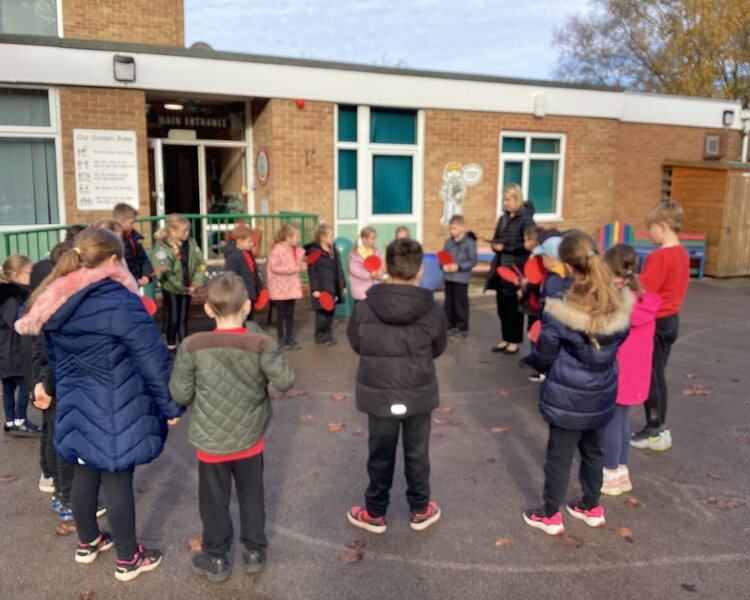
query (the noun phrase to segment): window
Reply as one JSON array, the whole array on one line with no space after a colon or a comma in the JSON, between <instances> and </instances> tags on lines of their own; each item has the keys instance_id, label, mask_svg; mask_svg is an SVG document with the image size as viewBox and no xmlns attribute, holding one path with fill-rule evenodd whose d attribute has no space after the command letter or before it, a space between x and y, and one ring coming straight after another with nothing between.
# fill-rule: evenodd
<instances>
[{"instance_id":1,"label":"window","mask_svg":"<svg viewBox=\"0 0 750 600\"><path fill-rule=\"evenodd\" d=\"M354 106L340 106L338 110L338 142L357 142L357 108Z\"/></svg>"},{"instance_id":2,"label":"window","mask_svg":"<svg viewBox=\"0 0 750 600\"><path fill-rule=\"evenodd\" d=\"M498 194L498 210L501 211L502 189L509 184L516 183L522 187L525 198L533 204L536 212L535 218L539 220L559 220L562 215L562 201L565 134L559 134L506 132L501 134L500 149L500 167L501 179Z\"/></svg>"},{"instance_id":3,"label":"window","mask_svg":"<svg viewBox=\"0 0 750 600\"><path fill-rule=\"evenodd\" d=\"M399 215L412 213L413 161L412 156L400 156L374 155L372 168L373 172L373 192L372 215Z\"/></svg>"},{"instance_id":4,"label":"window","mask_svg":"<svg viewBox=\"0 0 750 600\"><path fill-rule=\"evenodd\" d=\"M370 114L370 143L377 143L402 144L416 144L416 111L406 110L382 109L371 109Z\"/></svg>"},{"instance_id":5,"label":"window","mask_svg":"<svg viewBox=\"0 0 750 600\"><path fill-rule=\"evenodd\" d=\"M51 93L47 90L10 88L0 88L0 226L10 226L59 223L60 218L58 196L57 163L56 149L58 137L49 99Z\"/></svg>"},{"instance_id":6,"label":"window","mask_svg":"<svg viewBox=\"0 0 750 600\"><path fill-rule=\"evenodd\" d=\"M58 37L57 13L57 0L0 0L0 34L21 34Z\"/></svg>"}]
</instances>

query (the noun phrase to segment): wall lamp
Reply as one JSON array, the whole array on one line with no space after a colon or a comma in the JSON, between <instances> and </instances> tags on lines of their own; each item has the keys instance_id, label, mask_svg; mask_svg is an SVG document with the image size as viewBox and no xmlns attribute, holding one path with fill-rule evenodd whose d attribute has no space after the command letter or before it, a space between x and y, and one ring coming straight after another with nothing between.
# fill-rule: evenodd
<instances>
[{"instance_id":1,"label":"wall lamp","mask_svg":"<svg viewBox=\"0 0 750 600\"><path fill-rule=\"evenodd\" d=\"M734 121L735 112L732 110L723 110L722 122L724 127L728 127L732 125Z\"/></svg>"},{"instance_id":2,"label":"wall lamp","mask_svg":"<svg viewBox=\"0 0 750 600\"><path fill-rule=\"evenodd\" d=\"M113 71L115 80L122 82L134 82L136 78L136 70L135 59L131 56L115 54L113 58Z\"/></svg>"}]
</instances>

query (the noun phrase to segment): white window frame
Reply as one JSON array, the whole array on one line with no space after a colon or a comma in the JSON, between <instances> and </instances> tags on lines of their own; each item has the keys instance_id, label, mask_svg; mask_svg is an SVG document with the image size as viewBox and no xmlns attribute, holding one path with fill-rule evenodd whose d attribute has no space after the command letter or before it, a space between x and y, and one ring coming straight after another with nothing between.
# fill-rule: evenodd
<instances>
[{"instance_id":1,"label":"white window frame","mask_svg":"<svg viewBox=\"0 0 750 600\"><path fill-rule=\"evenodd\" d=\"M423 226L423 201L424 143L424 111L416 110L416 144L370 143L370 106L357 106L357 142L338 142L338 129L339 107L337 103L334 113L334 140L335 144L334 167L334 220L337 236L340 227L355 225L358 231L369 225L386 225L412 221L416 223L416 237L422 240ZM412 209L410 213L398 214L373 214L373 156L412 156ZM339 150L353 150L357 152L357 219L338 219L338 158Z\"/></svg>"},{"instance_id":2,"label":"white window frame","mask_svg":"<svg viewBox=\"0 0 750 600\"><path fill-rule=\"evenodd\" d=\"M563 222L563 211L566 145L567 134L554 132L512 131L501 131L499 138L499 161L498 184L496 215L498 217L504 212L502 206L502 193L505 186L504 175L505 162L522 162L522 187L524 198L528 198L529 177L531 160L558 160L559 165L557 183L555 213L549 213L535 212L534 219L538 223L549 222ZM550 139L559 141L561 150L557 153L531 153L531 138L538 139ZM526 150L522 153L502 153L503 138L519 138L524 137Z\"/></svg>"},{"instance_id":3,"label":"white window frame","mask_svg":"<svg viewBox=\"0 0 750 600\"><path fill-rule=\"evenodd\" d=\"M55 153L57 197L58 203L58 223L45 224L41 223L32 223L17 225L0 225L0 232L7 232L23 230L32 227L50 225L66 225L66 220L63 178L62 145L60 125L60 101L58 88L52 87L20 85L0 84L1 88L32 90L47 90L48 98L49 116L50 126L12 126L0 125L0 138L33 139L50 139L54 141Z\"/></svg>"}]
</instances>

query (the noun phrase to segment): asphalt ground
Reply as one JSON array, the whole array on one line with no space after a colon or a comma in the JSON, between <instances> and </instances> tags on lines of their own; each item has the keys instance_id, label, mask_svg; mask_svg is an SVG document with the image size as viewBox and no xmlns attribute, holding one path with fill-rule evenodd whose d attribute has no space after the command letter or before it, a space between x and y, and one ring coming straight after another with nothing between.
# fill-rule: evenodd
<instances>
[{"instance_id":1,"label":"asphalt ground","mask_svg":"<svg viewBox=\"0 0 750 600\"><path fill-rule=\"evenodd\" d=\"M56 517L49 508L49 495L38 492L38 441L3 437L0 441L0 474L17 473L18 481L0 484L3 535L0 550L0 598L78 599L81 591L95 591L97 599L174 598L258 599L493 598L750 598L750 401L747 394L750 383L750 279L692 281L682 314L679 339L673 350L668 370L673 448L664 454L634 449L631 461L633 493L604 500L607 527L594 530L568 516L564 538L550 537L523 524L521 510L540 504L546 428L537 411L538 388L517 365L517 358L488 352L499 336L493 297L472 295L470 338L453 342L437 362L442 404L454 412L434 415L453 424L433 425L431 448L433 498L442 505L443 519L424 532L410 531L400 461L385 535L373 535L351 527L344 516L348 507L361 501L366 482L366 418L354 408L353 388L357 359L345 341L345 319L336 319L337 347L317 348L312 342L312 314L304 304L298 308L300 350L287 353L297 371L299 396L274 400L274 417L267 435L265 481L269 558L263 575L245 576L236 543L229 558L235 568L229 581L213 585L192 572L188 540L199 535L196 457L186 440L187 419L171 431L166 450L156 461L135 471L139 541L162 549L165 558L159 569L126 584L114 580L114 551L102 555L90 566L73 562L75 538L55 536ZM365 543L362 561L345 564L340 555L357 539ZM709 394L682 396L681 391L699 383ZM642 426L643 412L638 406L630 412L633 428ZM574 464L569 498L579 492ZM328 432L328 423L344 423L340 432ZM195 329L209 327L205 320L194 323ZM332 394L345 394L345 400L332 400Z\"/></svg>"}]
</instances>

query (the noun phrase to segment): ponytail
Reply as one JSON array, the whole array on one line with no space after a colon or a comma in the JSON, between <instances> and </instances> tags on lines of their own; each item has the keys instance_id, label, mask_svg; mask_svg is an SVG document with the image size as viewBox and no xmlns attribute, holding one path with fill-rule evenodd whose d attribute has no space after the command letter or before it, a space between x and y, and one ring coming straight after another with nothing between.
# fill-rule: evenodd
<instances>
[{"instance_id":1,"label":"ponytail","mask_svg":"<svg viewBox=\"0 0 750 600\"><path fill-rule=\"evenodd\" d=\"M640 260L635 250L632 246L625 244L617 244L606 251L604 255L604 259L616 277L622 278L628 288L635 292L639 300L642 300L644 292L637 275L637 270Z\"/></svg>"}]
</instances>

